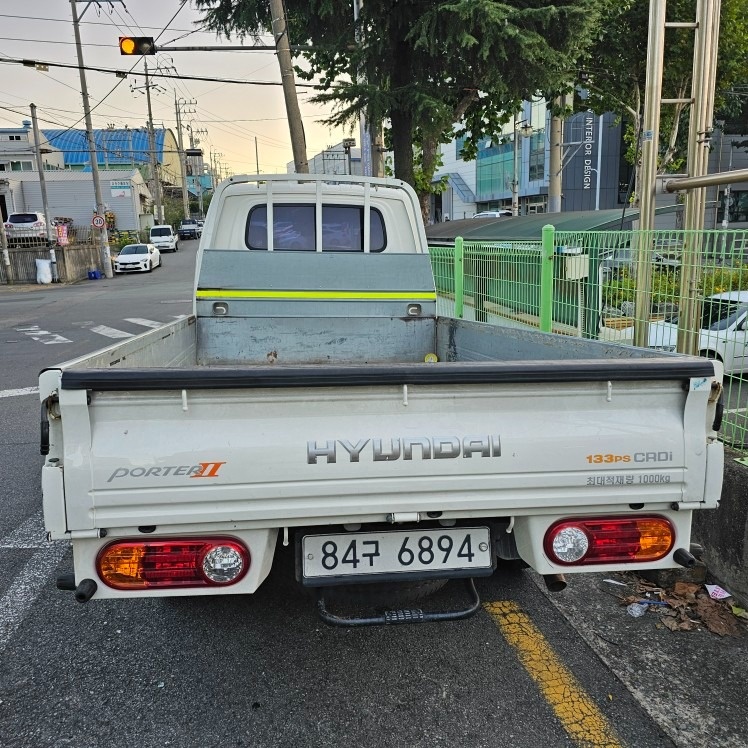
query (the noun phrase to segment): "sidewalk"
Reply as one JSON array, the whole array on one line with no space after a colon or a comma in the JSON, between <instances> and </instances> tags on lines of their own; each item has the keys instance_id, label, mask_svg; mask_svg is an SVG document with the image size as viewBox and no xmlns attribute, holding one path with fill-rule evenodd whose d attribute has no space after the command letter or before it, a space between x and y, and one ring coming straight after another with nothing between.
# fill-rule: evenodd
<instances>
[{"instance_id":1,"label":"sidewalk","mask_svg":"<svg viewBox=\"0 0 748 748\"><path fill-rule=\"evenodd\" d=\"M672 587L657 593L654 585L641 587L637 574L594 574L567 575L568 587L561 593L549 593L539 575L533 575L537 585L603 661L627 687L644 708L680 748L744 748L748 743L748 726L745 709L744 663L748 661L748 623L726 612L733 619L736 635L720 635L709 630L704 623L712 602L701 584L691 603L675 616L689 630L671 630L663 621L674 616L663 614L671 606L650 606L645 614L637 618L631 616L621 599L631 596L642 597L642 590L648 590L652 600L671 596ZM722 600L715 608L729 609ZM680 588L686 601L688 588Z\"/></svg>"}]
</instances>

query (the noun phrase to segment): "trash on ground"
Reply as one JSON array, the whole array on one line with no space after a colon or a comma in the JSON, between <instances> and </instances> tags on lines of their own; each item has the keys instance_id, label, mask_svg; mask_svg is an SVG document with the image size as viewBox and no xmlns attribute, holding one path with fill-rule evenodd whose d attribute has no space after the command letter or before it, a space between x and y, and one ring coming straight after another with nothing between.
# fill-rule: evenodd
<instances>
[{"instance_id":1,"label":"trash on ground","mask_svg":"<svg viewBox=\"0 0 748 748\"><path fill-rule=\"evenodd\" d=\"M727 601L731 594L718 585L704 585L682 581L676 581L671 588L663 588L646 579L632 574L627 585L634 594L616 596L632 617L642 617L649 610L658 617L656 628L666 628L672 632L702 630L706 628L709 632L722 636L740 636L744 634L748 625L748 611Z\"/></svg>"},{"instance_id":2,"label":"trash on ground","mask_svg":"<svg viewBox=\"0 0 748 748\"><path fill-rule=\"evenodd\" d=\"M629 604L626 609L629 615L637 618L643 616L647 611L649 606L645 601L644 603L638 602L634 602Z\"/></svg>"},{"instance_id":3,"label":"trash on ground","mask_svg":"<svg viewBox=\"0 0 748 748\"><path fill-rule=\"evenodd\" d=\"M705 586L708 591L711 598L717 600L718 600L733 596L731 594L718 585L705 584Z\"/></svg>"},{"instance_id":4,"label":"trash on ground","mask_svg":"<svg viewBox=\"0 0 748 748\"><path fill-rule=\"evenodd\" d=\"M612 579L604 579L603 581L607 583L622 586L627 586L626 583Z\"/></svg>"}]
</instances>

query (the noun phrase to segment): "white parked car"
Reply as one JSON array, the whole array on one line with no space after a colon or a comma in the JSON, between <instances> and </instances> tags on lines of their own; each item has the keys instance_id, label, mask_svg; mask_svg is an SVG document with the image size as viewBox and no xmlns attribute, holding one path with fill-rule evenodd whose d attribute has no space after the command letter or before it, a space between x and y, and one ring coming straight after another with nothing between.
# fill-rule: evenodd
<instances>
[{"instance_id":1,"label":"white parked car","mask_svg":"<svg viewBox=\"0 0 748 748\"><path fill-rule=\"evenodd\" d=\"M21 213L10 213L4 226L9 246L29 246L56 242L56 232L53 226L48 228L44 214L37 212L25 212Z\"/></svg>"},{"instance_id":2,"label":"white parked car","mask_svg":"<svg viewBox=\"0 0 748 748\"><path fill-rule=\"evenodd\" d=\"M711 296L703 300L701 328L699 334L699 355L720 360L724 365L725 375L741 375L746 369L746 358L748 354L748 291L732 291ZM649 330L649 347L667 351L676 351L678 321L677 315L662 322L651 323Z\"/></svg>"},{"instance_id":3,"label":"white parked car","mask_svg":"<svg viewBox=\"0 0 748 748\"><path fill-rule=\"evenodd\" d=\"M171 251L175 252L179 250L178 241L178 235L170 225L156 225L150 228L149 242L154 245L161 251Z\"/></svg>"},{"instance_id":4,"label":"white parked car","mask_svg":"<svg viewBox=\"0 0 748 748\"><path fill-rule=\"evenodd\" d=\"M482 211L475 214L472 218L495 218L512 216L512 211L507 209L501 209L499 210L492 210Z\"/></svg>"},{"instance_id":5,"label":"white parked car","mask_svg":"<svg viewBox=\"0 0 748 748\"><path fill-rule=\"evenodd\" d=\"M156 267L161 267L162 263L159 249L152 244L131 244L123 247L114 261L114 273L137 272L150 272Z\"/></svg>"}]
</instances>

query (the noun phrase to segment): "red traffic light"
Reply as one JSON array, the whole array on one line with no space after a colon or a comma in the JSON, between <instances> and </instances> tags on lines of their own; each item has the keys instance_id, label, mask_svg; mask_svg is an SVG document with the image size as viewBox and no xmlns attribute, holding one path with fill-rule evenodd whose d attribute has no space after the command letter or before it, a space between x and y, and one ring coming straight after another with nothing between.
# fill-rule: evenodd
<instances>
[{"instance_id":1,"label":"red traffic light","mask_svg":"<svg viewBox=\"0 0 748 748\"><path fill-rule=\"evenodd\" d=\"M119 44L120 54L129 56L138 55L155 55L157 51L154 39L153 37L119 37Z\"/></svg>"}]
</instances>

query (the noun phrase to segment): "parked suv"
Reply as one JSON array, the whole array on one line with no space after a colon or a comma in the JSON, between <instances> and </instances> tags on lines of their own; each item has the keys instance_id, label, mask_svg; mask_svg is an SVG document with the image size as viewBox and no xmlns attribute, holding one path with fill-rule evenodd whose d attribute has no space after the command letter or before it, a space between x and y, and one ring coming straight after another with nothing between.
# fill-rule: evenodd
<instances>
[{"instance_id":1,"label":"parked suv","mask_svg":"<svg viewBox=\"0 0 748 748\"><path fill-rule=\"evenodd\" d=\"M180 239L198 239L201 233L198 223L196 219L185 219L180 222L178 230L178 235Z\"/></svg>"},{"instance_id":2,"label":"parked suv","mask_svg":"<svg viewBox=\"0 0 748 748\"><path fill-rule=\"evenodd\" d=\"M178 251L178 236L174 232L172 226L168 225L156 225L150 228L150 234L149 243L153 244L161 251Z\"/></svg>"},{"instance_id":3,"label":"parked suv","mask_svg":"<svg viewBox=\"0 0 748 748\"><path fill-rule=\"evenodd\" d=\"M31 246L41 244L50 244L56 242L56 235L54 227L48 227L44 215L38 212L25 212L23 213L10 213L4 226L9 246Z\"/></svg>"}]
</instances>

